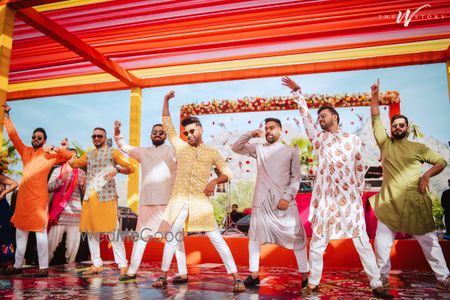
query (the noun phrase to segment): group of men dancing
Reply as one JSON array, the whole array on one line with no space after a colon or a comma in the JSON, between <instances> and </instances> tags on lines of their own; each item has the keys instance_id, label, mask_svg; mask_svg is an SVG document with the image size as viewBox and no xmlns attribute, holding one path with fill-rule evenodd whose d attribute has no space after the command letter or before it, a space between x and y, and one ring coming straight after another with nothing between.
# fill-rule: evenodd
<instances>
[{"instance_id":1,"label":"group of men dancing","mask_svg":"<svg viewBox=\"0 0 450 300\"><path fill-rule=\"evenodd\" d=\"M396 232L412 234L417 239L437 279L437 288L450 291L449 271L435 231L430 199L427 193L429 178L439 173L448 165L443 158L424 145L408 140L408 120L403 114L392 117L389 137L380 119L379 104L379 82L372 86L371 112L373 132L381 153L384 178L380 192L370 200L378 221L374 253L367 235L362 199L365 169L359 137L341 130L338 112L331 106L322 106L318 111L317 124L313 119L299 85L289 77L282 77L282 84L289 88L297 102L306 133L318 158L317 176L313 188L309 218L313 231L308 259L306 233L299 215L295 199L301 178L299 156L294 148L281 143L282 123L276 118L264 119L264 131L257 129L244 134L231 146L234 152L255 158L257 162L257 175L252 204L252 214L249 232L249 276L241 281L231 252L218 229L209 197L214 194L216 185L231 180L232 172L218 151L204 144L202 139L203 129L198 117L191 117L181 120L185 141L176 132L170 115L169 102L176 94L171 90L164 98L161 124L154 124L150 136L153 147L136 147L127 144L122 137L120 120L114 123L114 138L119 149L140 163L142 175L137 231L146 234L134 242L129 267L122 239L111 239L115 261L120 269L120 281L135 280L148 240L158 232L167 232L162 261L161 274L153 283L154 288L165 288L168 284L167 276L174 254L178 264L178 275L171 280L175 284L183 284L189 281L183 237L184 232L205 232L222 259L228 274L233 275L233 292L241 292L260 283L259 273L260 247L265 244L276 244L294 251L302 281L302 291L306 294L318 293L323 267L323 254L330 240L352 239L370 283L373 295L380 298L393 298L389 291L390 252ZM17 248L14 265L6 274L21 274L29 231L36 232L40 270L34 276L47 276L49 259L62 238L63 232L67 234L67 261L74 261L80 231L91 233L111 233L118 229L117 196L114 177L119 173L128 174L134 172L133 166L125 160L120 151L107 145L106 129L94 128L92 138L95 149L78 158L67 147L67 140L63 141L61 147L46 146L46 131L39 127L33 132L32 147L25 146L16 132L9 116L10 106L4 105L5 124L9 137L23 160L23 176L17 199L16 209L11 221L17 229ZM94 274L103 272L98 235L94 234L88 239L92 265L84 274ZM434 165L421 176L420 169L424 162ZM61 167L54 171L48 184L47 177L53 165L62 163ZM50 209L48 205L48 191L55 191ZM265 143L251 142L253 138L265 137ZM216 170L217 178L209 179L212 168ZM164 144L167 136L172 146Z\"/></svg>"}]
</instances>

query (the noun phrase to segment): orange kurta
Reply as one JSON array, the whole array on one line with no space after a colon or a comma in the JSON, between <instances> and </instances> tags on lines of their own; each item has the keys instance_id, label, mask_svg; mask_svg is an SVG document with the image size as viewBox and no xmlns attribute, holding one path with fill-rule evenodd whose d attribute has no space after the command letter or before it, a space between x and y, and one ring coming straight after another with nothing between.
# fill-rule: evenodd
<instances>
[{"instance_id":1,"label":"orange kurta","mask_svg":"<svg viewBox=\"0 0 450 300\"><path fill-rule=\"evenodd\" d=\"M118 213L117 209L118 203L117 198L114 198L109 201L100 201L97 196L97 193L93 190L85 192L90 194L88 201L83 201L80 222L80 231L92 233L105 232L112 232L117 229L118 219ZM112 156L116 164L130 169L134 172L134 168L130 163L126 161L123 155L117 149L113 149ZM88 162L87 152L84 155L73 162L72 166L79 168L87 166ZM92 150L96 152L98 150ZM111 170L113 167L111 164Z\"/></svg>"},{"instance_id":2,"label":"orange kurta","mask_svg":"<svg viewBox=\"0 0 450 300\"><path fill-rule=\"evenodd\" d=\"M25 231L41 232L45 230L48 219L48 207L49 203L47 178L53 165L63 162L71 158L73 154L69 151L64 150L60 150L56 153L47 153L41 148L36 150L32 147L25 146L9 118L5 118L4 123L10 139L22 159L23 167L23 173L18 192L15 211L11 221L18 229Z\"/></svg>"}]
</instances>

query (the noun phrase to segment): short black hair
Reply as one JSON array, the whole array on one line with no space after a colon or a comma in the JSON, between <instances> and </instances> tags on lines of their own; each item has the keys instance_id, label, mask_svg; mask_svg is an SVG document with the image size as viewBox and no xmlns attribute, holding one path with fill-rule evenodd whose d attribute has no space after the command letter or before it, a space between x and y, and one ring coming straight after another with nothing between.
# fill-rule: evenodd
<instances>
[{"instance_id":1,"label":"short black hair","mask_svg":"<svg viewBox=\"0 0 450 300\"><path fill-rule=\"evenodd\" d=\"M340 119L339 115L337 111L333 106L329 105L324 105L320 107L317 113L318 116L323 110L329 110L332 115L336 115L337 117L337 121L339 126L340 120Z\"/></svg>"},{"instance_id":2,"label":"short black hair","mask_svg":"<svg viewBox=\"0 0 450 300\"><path fill-rule=\"evenodd\" d=\"M407 126L409 126L409 122L407 117L403 115L399 114L394 115L391 119L391 123L392 125L394 121L398 119L402 119L401 118L405 119L406 125Z\"/></svg>"},{"instance_id":3,"label":"short black hair","mask_svg":"<svg viewBox=\"0 0 450 300\"><path fill-rule=\"evenodd\" d=\"M156 123L158 124L154 124L152 127L152 130L156 127L158 126L163 127L163 125L159 123Z\"/></svg>"},{"instance_id":4,"label":"short black hair","mask_svg":"<svg viewBox=\"0 0 450 300\"><path fill-rule=\"evenodd\" d=\"M238 205L237 204L233 204L232 207L234 207L238 208Z\"/></svg>"},{"instance_id":5,"label":"short black hair","mask_svg":"<svg viewBox=\"0 0 450 300\"><path fill-rule=\"evenodd\" d=\"M200 120L196 117L189 117L187 118L182 120L181 123L183 127L185 127L189 125L194 123L199 126L202 127Z\"/></svg>"},{"instance_id":6,"label":"short black hair","mask_svg":"<svg viewBox=\"0 0 450 300\"><path fill-rule=\"evenodd\" d=\"M100 130L104 132L106 137L107 133L107 132L104 128L100 127L95 127L93 131Z\"/></svg>"},{"instance_id":7,"label":"short black hair","mask_svg":"<svg viewBox=\"0 0 450 300\"><path fill-rule=\"evenodd\" d=\"M282 127L282 125L280 120L276 118L274 118L268 117L270 118L266 118L264 121L265 125L268 122L273 122L277 123L280 127L281 129Z\"/></svg>"},{"instance_id":8,"label":"short black hair","mask_svg":"<svg viewBox=\"0 0 450 300\"><path fill-rule=\"evenodd\" d=\"M37 127L39 128L34 129L33 134L34 136L34 133L39 132L43 133L44 137L44 140L47 140L47 135L45 129L41 127Z\"/></svg>"}]
</instances>

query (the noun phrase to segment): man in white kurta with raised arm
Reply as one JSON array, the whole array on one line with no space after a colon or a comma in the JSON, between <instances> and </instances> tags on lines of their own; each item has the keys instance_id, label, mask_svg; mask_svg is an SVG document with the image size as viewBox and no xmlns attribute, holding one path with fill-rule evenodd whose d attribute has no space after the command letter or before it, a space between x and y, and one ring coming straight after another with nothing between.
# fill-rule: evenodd
<instances>
[{"instance_id":1,"label":"man in white kurta with raised arm","mask_svg":"<svg viewBox=\"0 0 450 300\"><path fill-rule=\"evenodd\" d=\"M139 239L134 242L131 258L131 263L126 275L120 278L121 281L135 280L147 243L152 238L159 235L157 233L164 235L164 230L161 224L164 213L172 191L176 173L176 162L174 148L164 143L166 139L166 134L161 124L155 124L152 128L150 136L153 146L149 147L137 147L127 144L122 136L120 131L121 123L116 120L114 128L115 133L114 137L119 149L138 161L141 165L141 182L139 202L138 219L136 231L139 233ZM175 252L177 260L179 275L173 279L174 283L185 283L188 281L187 276L186 257L183 241Z\"/></svg>"},{"instance_id":2,"label":"man in white kurta with raised arm","mask_svg":"<svg viewBox=\"0 0 450 300\"><path fill-rule=\"evenodd\" d=\"M365 272L369 278L373 295L380 298L394 298L383 288L380 278L380 273L376 263L375 256L366 232L366 227L362 202L362 196L364 185L364 167L361 155L361 142L358 136L342 131L339 126L339 116L336 110L331 106L322 106L318 111L318 121L321 128L320 130L314 122L305 100L297 83L288 77L283 77L282 83L291 89L294 97L297 101L307 136L312 143L318 159L318 166L312 196L309 217L313 231L310 246L310 262L311 270L308 287L305 292L310 293L317 292L318 290L323 268L323 254L330 240L351 238L358 253Z\"/></svg>"},{"instance_id":3,"label":"man in white kurta with raised arm","mask_svg":"<svg viewBox=\"0 0 450 300\"><path fill-rule=\"evenodd\" d=\"M307 253L307 238L298 210L295 199L300 183L300 165L298 152L293 148L282 143L280 138L282 129L281 120L274 118L266 118L265 123L265 135L266 143L248 143L253 138L263 137L264 131L256 130L244 134L233 144L232 150L237 153L250 156L257 159L257 176L252 205L252 214L249 232L249 268L251 273L244 282L247 287L256 285L260 283L259 274L260 246L264 244L276 244L289 249L293 249L297 262L299 271L302 275L302 287L306 286L309 271Z\"/></svg>"}]
</instances>

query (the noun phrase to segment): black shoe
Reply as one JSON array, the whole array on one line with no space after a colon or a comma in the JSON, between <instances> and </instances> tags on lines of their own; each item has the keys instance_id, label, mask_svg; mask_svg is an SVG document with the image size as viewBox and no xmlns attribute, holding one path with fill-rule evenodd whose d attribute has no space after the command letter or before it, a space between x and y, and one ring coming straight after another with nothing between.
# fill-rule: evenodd
<instances>
[{"instance_id":1,"label":"black shoe","mask_svg":"<svg viewBox=\"0 0 450 300\"><path fill-rule=\"evenodd\" d=\"M6 276L10 276L22 274L23 272L21 268L19 268L9 267L5 269L2 275Z\"/></svg>"},{"instance_id":2,"label":"black shoe","mask_svg":"<svg viewBox=\"0 0 450 300\"><path fill-rule=\"evenodd\" d=\"M181 284L188 283L188 276L185 277L187 278L180 277L182 276L177 276L173 278L172 283L175 284Z\"/></svg>"},{"instance_id":3,"label":"black shoe","mask_svg":"<svg viewBox=\"0 0 450 300\"><path fill-rule=\"evenodd\" d=\"M244 284L248 289L248 287L252 287L256 285L259 285L260 283L260 281L259 276L255 278L254 278L250 275L244 280Z\"/></svg>"},{"instance_id":4,"label":"black shoe","mask_svg":"<svg viewBox=\"0 0 450 300\"><path fill-rule=\"evenodd\" d=\"M121 275L119 278L119 281L123 282L128 281L132 281L136 280L136 274L132 275L124 274L125 275Z\"/></svg>"},{"instance_id":5,"label":"black shoe","mask_svg":"<svg viewBox=\"0 0 450 300\"><path fill-rule=\"evenodd\" d=\"M305 288L308 284L308 278L307 278L303 280L302 279L301 285L302 289Z\"/></svg>"},{"instance_id":6,"label":"black shoe","mask_svg":"<svg viewBox=\"0 0 450 300\"><path fill-rule=\"evenodd\" d=\"M388 299L392 299L395 297L388 292L390 291L388 291L382 287L380 287L372 290L372 294L377 298Z\"/></svg>"}]
</instances>

